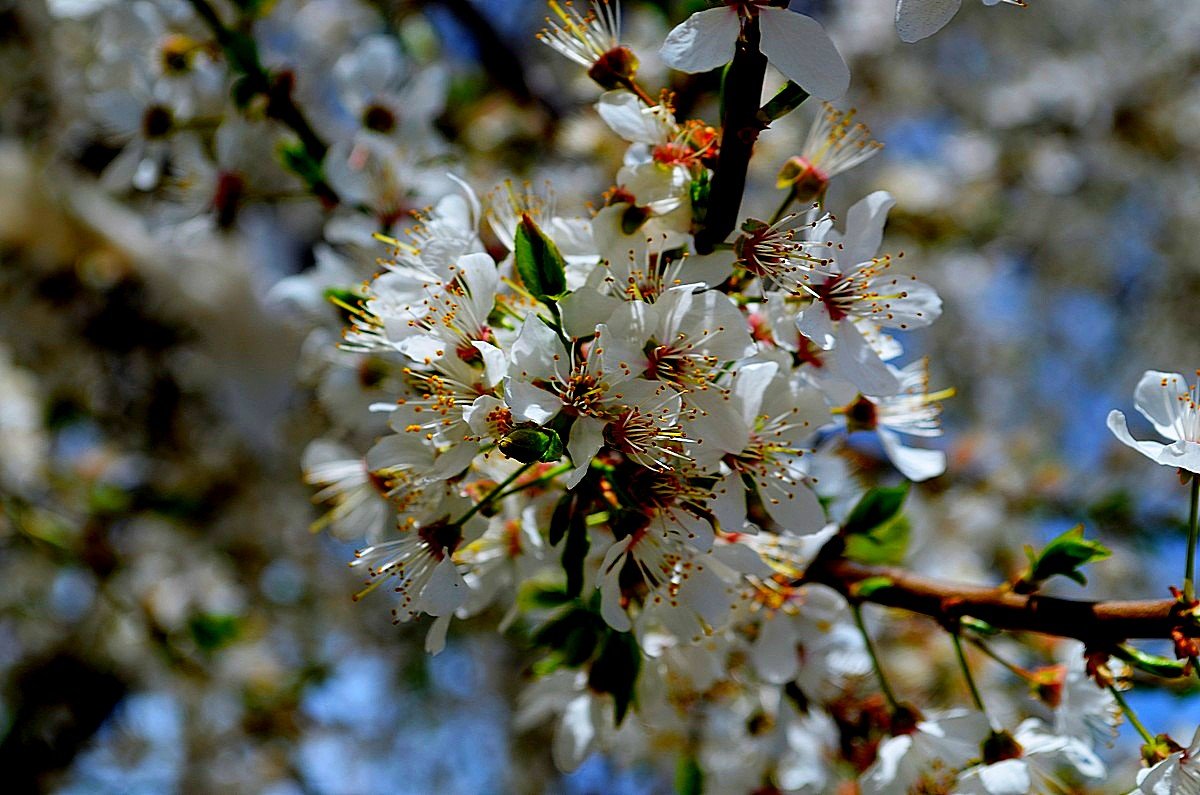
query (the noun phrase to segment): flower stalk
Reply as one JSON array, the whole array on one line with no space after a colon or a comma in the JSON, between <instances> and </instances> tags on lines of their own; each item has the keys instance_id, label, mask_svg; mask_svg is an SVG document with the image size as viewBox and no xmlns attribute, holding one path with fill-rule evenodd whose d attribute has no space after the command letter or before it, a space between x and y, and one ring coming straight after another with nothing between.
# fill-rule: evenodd
<instances>
[{"instance_id":1,"label":"flower stalk","mask_svg":"<svg viewBox=\"0 0 1200 795\"><path fill-rule=\"evenodd\" d=\"M1195 599L1195 561L1198 531L1198 520L1200 520L1200 476L1191 473L1190 508L1188 530L1187 557L1185 567L1184 594L1189 602Z\"/></svg>"},{"instance_id":2,"label":"flower stalk","mask_svg":"<svg viewBox=\"0 0 1200 795\"><path fill-rule=\"evenodd\" d=\"M865 648L870 659L882 692L892 713L896 713L901 709L900 705L883 669L881 661L864 621L860 601L852 600L850 604L856 625L860 632L863 639Z\"/></svg>"},{"instance_id":3,"label":"flower stalk","mask_svg":"<svg viewBox=\"0 0 1200 795\"><path fill-rule=\"evenodd\" d=\"M1129 705L1121 692L1116 686L1110 685L1108 689L1123 714L1129 722L1147 744L1151 744L1155 741L1153 736L1141 721L1134 710Z\"/></svg>"},{"instance_id":4,"label":"flower stalk","mask_svg":"<svg viewBox=\"0 0 1200 795\"><path fill-rule=\"evenodd\" d=\"M504 492L510 486L522 475L538 462L534 460L524 464L516 470L503 481L493 488L476 503L461 517L452 523L457 526L462 526L484 508L502 496L507 496Z\"/></svg>"},{"instance_id":5,"label":"flower stalk","mask_svg":"<svg viewBox=\"0 0 1200 795\"><path fill-rule=\"evenodd\" d=\"M960 631L956 628L951 635L957 658L974 705L979 711L987 715L987 710L970 668L964 649Z\"/></svg>"}]
</instances>

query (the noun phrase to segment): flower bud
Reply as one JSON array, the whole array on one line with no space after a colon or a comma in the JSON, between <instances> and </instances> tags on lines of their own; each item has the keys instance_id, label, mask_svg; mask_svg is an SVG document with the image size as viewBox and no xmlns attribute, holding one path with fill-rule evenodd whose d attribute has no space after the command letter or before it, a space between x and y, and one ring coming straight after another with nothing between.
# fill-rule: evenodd
<instances>
[{"instance_id":1,"label":"flower bud","mask_svg":"<svg viewBox=\"0 0 1200 795\"><path fill-rule=\"evenodd\" d=\"M777 188L781 189L790 188L793 193L794 200L803 204L817 199L823 195L829 182L829 177L803 156L794 156L785 162L778 175L776 183Z\"/></svg>"},{"instance_id":2,"label":"flower bud","mask_svg":"<svg viewBox=\"0 0 1200 795\"><path fill-rule=\"evenodd\" d=\"M1152 741L1145 744L1141 747L1141 755L1146 765L1151 767L1165 759L1172 754L1186 750L1165 734L1159 734Z\"/></svg>"},{"instance_id":3,"label":"flower bud","mask_svg":"<svg viewBox=\"0 0 1200 795\"><path fill-rule=\"evenodd\" d=\"M501 452L506 456L522 463L551 462L558 460L563 454L563 444L558 434L551 429L539 428L519 428L512 431L499 441L498 445Z\"/></svg>"}]
</instances>

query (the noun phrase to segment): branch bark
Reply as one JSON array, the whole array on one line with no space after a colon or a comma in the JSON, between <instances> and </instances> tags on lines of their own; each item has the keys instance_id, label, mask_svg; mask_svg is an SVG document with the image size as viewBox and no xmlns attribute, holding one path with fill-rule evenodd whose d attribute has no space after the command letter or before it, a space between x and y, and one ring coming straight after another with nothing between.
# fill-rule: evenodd
<instances>
[{"instance_id":1,"label":"branch bark","mask_svg":"<svg viewBox=\"0 0 1200 795\"><path fill-rule=\"evenodd\" d=\"M1034 632L1077 639L1096 647L1110 646L1128 639L1171 639L1176 630L1188 637L1200 637L1200 626L1184 612L1177 600L1082 601L1038 595L1020 595L1000 587L971 586L924 577L898 568L862 565L841 558L820 556L809 568L802 582L823 584L836 590L848 599L896 608L928 616L947 626L952 626L962 617L973 617L1002 630ZM868 591L866 596L856 596L855 586L873 578L886 578L889 583Z\"/></svg>"},{"instance_id":2,"label":"branch bark","mask_svg":"<svg viewBox=\"0 0 1200 795\"><path fill-rule=\"evenodd\" d=\"M758 16L750 16L746 21L725 81L723 96L725 105L722 120L721 148L711 185L709 203L704 220L704 226L695 237L697 253L708 254L736 228L747 172L754 145L763 127L757 119L767 63L766 56L759 51L760 30Z\"/></svg>"}]
</instances>

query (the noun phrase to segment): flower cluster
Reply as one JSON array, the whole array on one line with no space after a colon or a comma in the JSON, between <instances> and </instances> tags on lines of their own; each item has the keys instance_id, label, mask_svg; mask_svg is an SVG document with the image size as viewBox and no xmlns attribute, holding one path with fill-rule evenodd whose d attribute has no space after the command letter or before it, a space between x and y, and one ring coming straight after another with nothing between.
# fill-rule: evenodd
<instances>
[{"instance_id":1,"label":"flower cluster","mask_svg":"<svg viewBox=\"0 0 1200 795\"><path fill-rule=\"evenodd\" d=\"M698 11L659 39L661 62L689 74L729 65L721 99L750 97L749 117L727 100L715 121L682 80L655 94L641 86L642 61L624 39L616 0L551 2L542 41L602 89L589 116L621 154L589 212L562 212L553 189L492 178L494 171L461 162L445 131L486 139L488 124L456 117L448 73L417 58L425 30L394 38L366 6L319 2L243 3L116 3L59 0L109 33L85 49L86 124L98 143L100 184L134 203L158 193L170 207L154 217L172 236L213 245L267 207L306 231L316 267L273 283L267 301L310 319L305 371L335 428L306 447L303 475L329 510L313 527L365 544L351 565L366 581L356 597L389 598L396 623L426 623L425 649L442 652L456 620L499 615L541 654L520 697L519 724L557 723L552 753L561 769L574 769L594 750L672 748L717 792L832 792L854 776L859 792L1049 792L1105 778L1098 750L1120 718L1127 671L1107 660L1116 645L1079 649L1050 670L1006 669L1033 685L1039 712L1004 729L978 692L962 642L986 643L996 631L942 599L921 603L951 634L977 709L920 711L897 700L888 683L863 603L892 588L912 530L899 508L910 484L941 477L949 461L938 443L944 388L937 363L904 348L943 312L930 267L885 247L885 228L896 201L886 190L827 206L830 186L881 148L855 114L826 103L775 165L778 212L744 214L742 196L756 139L810 97L835 100L850 87L850 70L821 23L783 0L729 0ZM1120 411L1108 417L1116 437L1159 463L1200 474L1197 394L1177 374L1148 372L1137 388L1137 408L1171 444L1134 440ZM1080 566L1108 551L1068 532L1040 554L1002 596L1028 595L1058 573L1083 582ZM1189 791L1194 750L1148 739L1142 792ZM911 42L936 32L958 11L959 0L898 0L895 19L901 38ZM1198 661L1194 631L1184 622L1171 627L1184 674ZM1171 617L1199 612L1191 566ZM491 77L524 103L530 87L495 65ZM759 109L768 64L788 82ZM883 698L860 698L861 683L877 675ZM876 575L840 580L829 572L858 565ZM341 314L340 350L334 350L331 302ZM295 263L273 262L263 270L293 273ZM298 75L295 62L323 67Z\"/></svg>"}]
</instances>

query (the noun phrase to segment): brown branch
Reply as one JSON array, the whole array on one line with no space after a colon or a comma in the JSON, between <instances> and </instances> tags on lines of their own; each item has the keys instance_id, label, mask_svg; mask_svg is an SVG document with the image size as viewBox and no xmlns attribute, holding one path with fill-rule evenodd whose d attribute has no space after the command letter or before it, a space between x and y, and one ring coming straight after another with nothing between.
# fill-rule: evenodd
<instances>
[{"instance_id":1,"label":"brown branch","mask_svg":"<svg viewBox=\"0 0 1200 795\"><path fill-rule=\"evenodd\" d=\"M1025 631L1078 639L1091 646L1110 646L1127 639L1143 638L1170 639L1176 629L1188 637L1200 637L1200 625L1182 612L1182 606L1176 600L1084 601L1037 595L1019 595L1001 587L987 587L952 583L916 575L899 568L862 565L840 558L819 556L805 573L804 582L824 584L850 599L901 609L931 617L949 627L964 617L976 618L1002 630ZM873 578L886 578L888 582L868 591L864 598L856 594L856 585Z\"/></svg>"},{"instance_id":2,"label":"brown branch","mask_svg":"<svg viewBox=\"0 0 1200 795\"><path fill-rule=\"evenodd\" d=\"M738 41L733 59L725 78L723 97L724 106L720 150L709 193L709 202L703 222L704 226L695 236L696 251L701 254L708 254L736 228L750 161L755 142L763 128L757 119L767 61L759 49L760 34L757 16L751 16L744 23L742 36Z\"/></svg>"}]
</instances>

